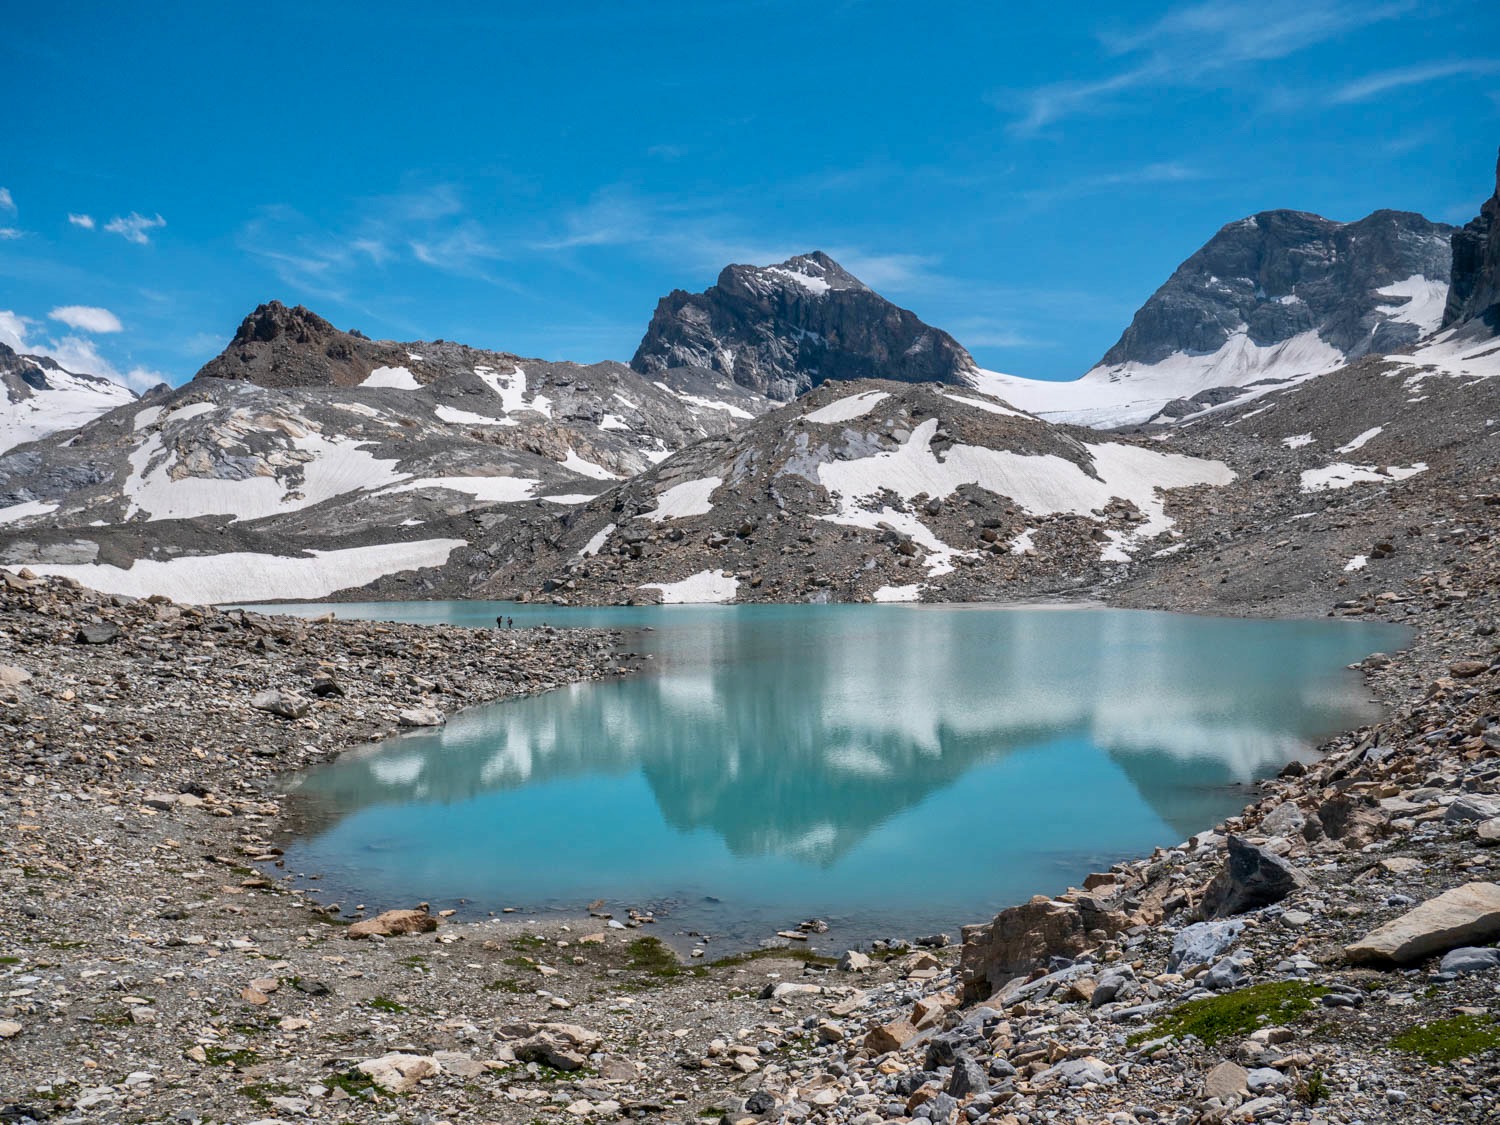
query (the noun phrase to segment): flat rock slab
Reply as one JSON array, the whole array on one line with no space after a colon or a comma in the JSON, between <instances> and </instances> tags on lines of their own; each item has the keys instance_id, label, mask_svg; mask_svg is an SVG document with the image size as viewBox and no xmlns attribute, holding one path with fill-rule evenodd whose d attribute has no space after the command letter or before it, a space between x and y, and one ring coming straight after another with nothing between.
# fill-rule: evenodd
<instances>
[{"instance_id":1,"label":"flat rock slab","mask_svg":"<svg viewBox=\"0 0 1500 1125\"><path fill-rule=\"evenodd\" d=\"M1371 932L1359 941L1345 947L1346 956L1353 962L1391 963L1404 964L1461 946L1478 944L1500 936L1500 884L1475 882L1445 892Z\"/></svg>"}]
</instances>

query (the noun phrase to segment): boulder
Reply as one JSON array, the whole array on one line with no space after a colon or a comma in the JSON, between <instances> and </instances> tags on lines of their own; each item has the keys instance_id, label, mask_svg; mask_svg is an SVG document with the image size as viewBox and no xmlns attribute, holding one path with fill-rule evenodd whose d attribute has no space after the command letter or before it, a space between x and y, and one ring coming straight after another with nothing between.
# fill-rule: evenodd
<instances>
[{"instance_id":1,"label":"boulder","mask_svg":"<svg viewBox=\"0 0 1500 1125\"><path fill-rule=\"evenodd\" d=\"M417 909L398 909L383 912L375 917L355 923L345 930L345 938L350 939L360 939L375 936L399 936L429 932L438 928L439 922L425 906Z\"/></svg>"},{"instance_id":2,"label":"boulder","mask_svg":"<svg viewBox=\"0 0 1500 1125\"><path fill-rule=\"evenodd\" d=\"M431 707L418 707L409 709L403 709L398 714L398 724L403 727L429 727L440 726L445 723L445 718L441 712Z\"/></svg>"},{"instance_id":3,"label":"boulder","mask_svg":"<svg viewBox=\"0 0 1500 1125\"><path fill-rule=\"evenodd\" d=\"M1129 922L1123 913L1106 909L1094 898L1081 894L1071 901L1054 900L1040 895L1021 905L1003 910L988 924L964 927L960 964L964 1003L986 999L1013 978L1026 975L1055 956L1075 957L1125 929Z\"/></svg>"},{"instance_id":4,"label":"boulder","mask_svg":"<svg viewBox=\"0 0 1500 1125\"><path fill-rule=\"evenodd\" d=\"M1451 823L1484 822L1500 816L1500 798L1489 797L1472 794L1463 794L1455 798L1444 813L1444 820Z\"/></svg>"},{"instance_id":5,"label":"boulder","mask_svg":"<svg viewBox=\"0 0 1500 1125\"><path fill-rule=\"evenodd\" d=\"M1206 1098L1216 1098L1225 1103L1248 1094L1248 1072L1242 1067L1230 1061L1224 1061L1212 1068L1204 1078L1204 1093Z\"/></svg>"},{"instance_id":6,"label":"boulder","mask_svg":"<svg viewBox=\"0 0 1500 1125\"><path fill-rule=\"evenodd\" d=\"M850 950L845 952L839 961L837 966L840 971L857 973L869 971L873 966L872 959L865 954L857 951Z\"/></svg>"},{"instance_id":7,"label":"boulder","mask_svg":"<svg viewBox=\"0 0 1500 1125\"><path fill-rule=\"evenodd\" d=\"M1500 816L1482 822L1477 828L1476 837L1479 843L1486 845L1500 844Z\"/></svg>"},{"instance_id":8,"label":"boulder","mask_svg":"<svg viewBox=\"0 0 1500 1125\"><path fill-rule=\"evenodd\" d=\"M864 1047L874 1056L901 1049L918 1034L918 1030L906 1019L897 1019L871 1029L864 1038Z\"/></svg>"},{"instance_id":9,"label":"boulder","mask_svg":"<svg viewBox=\"0 0 1500 1125\"><path fill-rule=\"evenodd\" d=\"M310 701L293 693L276 690L267 690L255 694L250 701L250 707L287 719L299 719L307 715L311 706Z\"/></svg>"},{"instance_id":10,"label":"boulder","mask_svg":"<svg viewBox=\"0 0 1500 1125\"><path fill-rule=\"evenodd\" d=\"M1174 972L1184 966L1207 964L1231 947L1244 930L1244 922L1239 920L1223 920L1197 923L1183 929L1174 938L1167 962L1167 971Z\"/></svg>"},{"instance_id":11,"label":"boulder","mask_svg":"<svg viewBox=\"0 0 1500 1125\"><path fill-rule=\"evenodd\" d=\"M1473 882L1447 891L1421 904L1402 916L1374 930L1358 941L1345 947L1345 955L1354 962L1407 964L1434 954L1500 937L1500 885L1487 882Z\"/></svg>"},{"instance_id":12,"label":"boulder","mask_svg":"<svg viewBox=\"0 0 1500 1125\"><path fill-rule=\"evenodd\" d=\"M527 1026L528 1036L513 1047L515 1057L522 1062L535 1062L560 1071L573 1072L584 1066L590 1055L602 1046L602 1038L598 1034L578 1025L554 1023L545 1023Z\"/></svg>"},{"instance_id":13,"label":"boulder","mask_svg":"<svg viewBox=\"0 0 1500 1125\"><path fill-rule=\"evenodd\" d=\"M389 1093L404 1094L413 1090L421 1080L441 1074L441 1066L435 1059L429 1056L393 1052L358 1064L356 1069L369 1077L376 1086Z\"/></svg>"},{"instance_id":14,"label":"boulder","mask_svg":"<svg viewBox=\"0 0 1500 1125\"><path fill-rule=\"evenodd\" d=\"M1500 949L1489 947L1469 947L1456 948L1444 955L1439 968L1443 973L1455 973L1459 974L1489 971L1500 967Z\"/></svg>"},{"instance_id":15,"label":"boulder","mask_svg":"<svg viewBox=\"0 0 1500 1125\"><path fill-rule=\"evenodd\" d=\"M14 688L23 685L32 679L31 673L18 666L9 664L0 664L0 689Z\"/></svg>"},{"instance_id":16,"label":"boulder","mask_svg":"<svg viewBox=\"0 0 1500 1125\"><path fill-rule=\"evenodd\" d=\"M108 622L94 624L82 624L75 633L74 640L75 644L102 644L113 643L118 640L121 635L121 631L118 626Z\"/></svg>"},{"instance_id":17,"label":"boulder","mask_svg":"<svg viewBox=\"0 0 1500 1125\"><path fill-rule=\"evenodd\" d=\"M1261 822L1259 829L1261 834L1270 837L1281 837L1301 833L1307 822L1307 816L1300 807L1293 802L1286 801L1276 807Z\"/></svg>"},{"instance_id":18,"label":"boulder","mask_svg":"<svg viewBox=\"0 0 1500 1125\"><path fill-rule=\"evenodd\" d=\"M1199 907L1201 916L1206 919L1220 919L1277 903L1307 883L1306 877L1280 857L1237 836L1230 835L1227 842L1228 852L1226 865L1208 886Z\"/></svg>"}]
</instances>

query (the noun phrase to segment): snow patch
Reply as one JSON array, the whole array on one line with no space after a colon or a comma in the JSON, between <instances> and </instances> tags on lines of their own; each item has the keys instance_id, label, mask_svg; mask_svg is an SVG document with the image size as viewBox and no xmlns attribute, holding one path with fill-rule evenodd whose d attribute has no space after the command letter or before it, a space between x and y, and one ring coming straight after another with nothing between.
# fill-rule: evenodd
<instances>
[{"instance_id":1,"label":"snow patch","mask_svg":"<svg viewBox=\"0 0 1500 1125\"><path fill-rule=\"evenodd\" d=\"M713 509L711 494L723 483L722 478L715 476L686 482L669 487L657 495L657 506L654 510L644 513L639 517L656 522L711 513Z\"/></svg>"},{"instance_id":2,"label":"snow patch","mask_svg":"<svg viewBox=\"0 0 1500 1125\"><path fill-rule=\"evenodd\" d=\"M823 424L836 424L866 415L880 403L890 397L889 392L869 391L838 399L804 416L807 421Z\"/></svg>"},{"instance_id":3,"label":"snow patch","mask_svg":"<svg viewBox=\"0 0 1500 1125\"><path fill-rule=\"evenodd\" d=\"M677 582L643 584L637 588L660 590L663 604L723 603L733 601L737 593L738 579L722 571L704 570Z\"/></svg>"},{"instance_id":4,"label":"snow patch","mask_svg":"<svg viewBox=\"0 0 1500 1125\"><path fill-rule=\"evenodd\" d=\"M1023 412L1012 409L1000 403L972 397L949 393L946 398L998 415L1025 418L1033 417Z\"/></svg>"},{"instance_id":5,"label":"snow patch","mask_svg":"<svg viewBox=\"0 0 1500 1125\"><path fill-rule=\"evenodd\" d=\"M604 546L610 536L617 528L616 523L609 523L592 537L578 553L578 557L584 558L596 556Z\"/></svg>"},{"instance_id":6,"label":"snow patch","mask_svg":"<svg viewBox=\"0 0 1500 1125\"><path fill-rule=\"evenodd\" d=\"M1449 282L1429 279L1419 274L1376 290L1377 294L1394 298L1406 298L1405 303L1395 308L1381 307L1388 320L1416 325L1423 336L1436 331L1441 324L1449 290Z\"/></svg>"},{"instance_id":7,"label":"snow patch","mask_svg":"<svg viewBox=\"0 0 1500 1125\"><path fill-rule=\"evenodd\" d=\"M1357 483L1391 483L1409 478L1425 471L1428 467L1425 462L1417 462L1408 467L1390 466L1379 468L1375 466L1344 463L1336 463L1320 468L1308 470L1301 473L1301 489L1304 493L1345 489Z\"/></svg>"},{"instance_id":8,"label":"snow patch","mask_svg":"<svg viewBox=\"0 0 1500 1125\"><path fill-rule=\"evenodd\" d=\"M786 268L773 266L765 268L764 272L778 275L791 281L817 296L824 296L831 288L829 282L823 277L810 275Z\"/></svg>"},{"instance_id":9,"label":"snow patch","mask_svg":"<svg viewBox=\"0 0 1500 1125\"><path fill-rule=\"evenodd\" d=\"M607 481L620 480L619 476L600 466L583 458L574 450L570 448L566 458L562 463L564 467L578 474L600 480Z\"/></svg>"},{"instance_id":10,"label":"snow patch","mask_svg":"<svg viewBox=\"0 0 1500 1125\"><path fill-rule=\"evenodd\" d=\"M70 577L101 592L137 597L161 594L189 604L320 599L340 590L361 586L391 573L444 565L453 550L467 545L463 539L435 539L404 543L393 543L324 551L310 551L305 558L245 552L175 558L167 561L138 560L128 569L106 564L29 564L35 573Z\"/></svg>"},{"instance_id":11,"label":"snow patch","mask_svg":"<svg viewBox=\"0 0 1500 1125\"><path fill-rule=\"evenodd\" d=\"M1383 431L1383 426L1377 426L1363 432L1346 444L1337 448L1334 452L1341 453L1351 453L1361 448Z\"/></svg>"},{"instance_id":12,"label":"snow patch","mask_svg":"<svg viewBox=\"0 0 1500 1125\"><path fill-rule=\"evenodd\" d=\"M410 390L416 390L421 387L410 370L401 366L392 367L382 366L373 370L359 385L368 388L388 388Z\"/></svg>"},{"instance_id":13,"label":"snow patch","mask_svg":"<svg viewBox=\"0 0 1500 1125\"><path fill-rule=\"evenodd\" d=\"M36 516L46 515L58 510L59 503L33 500L0 508L0 524L11 523Z\"/></svg>"},{"instance_id":14,"label":"snow patch","mask_svg":"<svg viewBox=\"0 0 1500 1125\"><path fill-rule=\"evenodd\" d=\"M1343 567L1344 572L1353 572L1363 569L1367 564L1368 560L1368 556L1363 554L1354 555Z\"/></svg>"},{"instance_id":15,"label":"snow patch","mask_svg":"<svg viewBox=\"0 0 1500 1125\"><path fill-rule=\"evenodd\" d=\"M920 583L898 586L885 585L874 591L873 598L875 602L886 603L915 602L919 600L921 589Z\"/></svg>"},{"instance_id":16,"label":"snow patch","mask_svg":"<svg viewBox=\"0 0 1500 1125\"><path fill-rule=\"evenodd\" d=\"M1290 436L1282 439L1282 444L1289 449L1296 449L1301 448L1310 444L1315 440L1311 432L1302 434Z\"/></svg>"}]
</instances>

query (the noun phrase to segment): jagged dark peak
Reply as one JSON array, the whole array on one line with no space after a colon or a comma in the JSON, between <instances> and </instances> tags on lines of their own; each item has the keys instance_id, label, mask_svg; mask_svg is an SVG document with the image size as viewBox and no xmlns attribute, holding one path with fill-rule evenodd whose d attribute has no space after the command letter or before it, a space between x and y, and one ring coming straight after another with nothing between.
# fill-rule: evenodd
<instances>
[{"instance_id":1,"label":"jagged dark peak","mask_svg":"<svg viewBox=\"0 0 1500 1125\"><path fill-rule=\"evenodd\" d=\"M1405 347L1435 328L1450 273L1450 226L1410 212L1379 210L1355 222L1338 222L1306 211L1267 210L1225 225L1201 248L1185 260L1141 308L1121 338L1100 361L1099 368L1156 364L1176 354L1207 355L1217 351L1238 334L1261 349L1309 332L1346 358Z\"/></svg>"},{"instance_id":2,"label":"jagged dark peak","mask_svg":"<svg viewBox=\"0 0 1500 1125\"><path fill-rule=\"evenodd\" d=\"M359 385L378 367L402 364L407 353L403 347L388 341L372 341L358 332L340 330L324 318L301 305L290 307L276 300L262 304L244 318L225 351L202 367L195 377L249 381L271 388Z\"/></svg>"},{"instance_id":3,"label":"jagged dark peak","mask_svg":"<svg viewBox=\"0 0 1500 1125\"><path fill-rule=\"evenodd\" d=\"M716 284L699 294L678 290L661 299L631 365L636 371L651 377L675 368L693 368L726 376L741 385L783 402L827 380L878 378L909 382L960 383L976 367L971 357L951 336L877 294L823 251L813 251L770 266L730 265L722 271Z\"/></svg>"},{"instance_id":4,"label":"jagged dark peak","mask_svg":"<svg viewBox=\"0 0 1500 1125\"><path fill-rule=\"evenodd\" d=\"M1452 282L1443 320L1444 327L1468 321L1482 321L1491 331L1500 332L1500 156L1497 156L1495 193L1482 205L1480 214L1452 235Z\"/></svg>"}]
</instances>

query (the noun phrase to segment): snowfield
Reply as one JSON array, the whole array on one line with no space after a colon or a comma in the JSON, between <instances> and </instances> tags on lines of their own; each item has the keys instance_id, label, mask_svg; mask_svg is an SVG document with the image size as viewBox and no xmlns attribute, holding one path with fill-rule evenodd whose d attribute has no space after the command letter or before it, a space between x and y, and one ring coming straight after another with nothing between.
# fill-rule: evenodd
<instances>
[{"instance_id":1,"label":"snowfield","mask_svg":"<svg viewBox=\"0 0 1500 1125\"><path fill-rule=\"evenodd\" d=\"M167 561L137 560L129 569L105 564L30 564L30 569L38 574L67 576L102 592L141 598L158 593L189 604L319 599L340 590L362 586L381 577L407 570L445 565L452 550L467 545L462 539L434 539L311 552L307 556L291 557L245 552L175 558Z\"/></svg>"},{"instance_id":2,"label":"snowfield","mask_svg":"<svg viewBox=\"0 0 1500 1125\"><path fill-rule=\"evenodd\" d=\"M396 367L377 367L358 385L369 388L389 388L411 390L417 390L421 386L407 367L398 366Z\"/></svg>"},{"instance_id":3,"label":"snowfield","mask_svg":"<svg viewBox=\"0 0 1500 1125\"><path fill-rule=\"evenodd\" d=\"M881 402L891 397L888 392L870 391L838 399L816 410L807 413L804 417L807 421L823 424L836 424L866 415Z\"/></svg>"},{"instance_id":4,"label":"snowfield","mask_svg":"<svg viewBox=\"0 0 1500 1125\"><path fill-rule=\"evenodd\" d=\"M679 483L666 489L657 495L657 506L654 510L641 514L640 518L657 522L711 513L713 509L711 494L723 483L722 478L715 476Z\"/></svg>"},{"instance_id":5,"label":"snowfield","mask_svg":"<svg viewBox=\"0 0 1500 1125\"><path fill-rule=\"evenodd\" d=\"M75 375L54 369L43 372L49 389L38 390L17 402L4 401L4 409L0 411L0 454L18 445L58 432L76 428L111 410L135 401L136 396L127 388L104 379ZM0 389L0 400L5 393Z\"/></svg>"},{"instance_id":6,"label":"snowfield","mask_svg":"<svg viewBox=\"0 0 1500 1125\"><path fill-rule=\"evenodd\" d=\"M969 380L974 387L1050 421L1102 427L1130 425L1147 421L1169 402L1215 387L1241 387L1264 380L1296 380L1324 374L1346 365L1344 354L1322 340L1315 331L1307 331L1275 345L1257 345L1242 327L1212 354L1176 353L1152 365L1131 362L1110 367L1097 367L1072 382L1047 382L979 370Z\"/></svg>"},{"instance_id":7,"label":"snowfield","mask_svg":"<svg viewBox=\"0 0 1500 1125\"><path fill-rule=\"evenodd\" d=\"M900 448L853 460L822 463L817 468L818 481L836 498L837 512L821 518L835 523L877 529L884 523L926 548L929 576L950 573L957 550L941 542L915 515L883 506L871 510L879 495L887 490L909 502L917 497L948 498L960 485L974 485L1010 499L1033 515L1070 514L1087 515L1116 498L1132 502L1147 518L1130 537L1118 532L1104 549L1104 561L1126 561L1133 542L1151 537L1173 526L1164 509L1163 490L1201 484L1222 486L1236 476L1225 464L1116 443L1084 444L1100 480L1089 475L1075 463L1053 454L1028 455L976 446L953 445L941 461L929 448L939 420L924 420ZM1029 534L1021 550L1031 547Z\"/></svg>"},{"instance_id":8,"label":"snowfield","mask_svg":"<svg viewBox=\"0 0 1500 1125\"><path fill-rule=\"evenodd\" d=\"M734 600L739 583L737 579L722 571L704 570L677 582L643 584L637 588L644 590L660 590L663 604L727 603Z\"/></svg>"}]
</instances>

